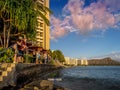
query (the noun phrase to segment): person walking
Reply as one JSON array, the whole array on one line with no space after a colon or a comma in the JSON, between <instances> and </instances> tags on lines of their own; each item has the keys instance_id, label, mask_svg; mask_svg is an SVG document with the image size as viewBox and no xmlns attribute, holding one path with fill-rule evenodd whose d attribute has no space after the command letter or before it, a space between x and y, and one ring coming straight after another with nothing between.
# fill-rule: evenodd
<instances>
[{"instance_id":1,"label":"person walking","mask_svg":"<svg viewBox=\"0 0 120 90\"><path fill-rule=\"evenodd\" d=\"M48 56L46 51L44 54L44 64L47 64L48 60Z\"/></svg>"},{"instance_id":2,"label":"person walking","mask_svg":"<svg viewBox=\"0 0 120 90\"><path fill-rule=\"evenodd\" d=\"M40 63L41 55L40 56L40 51L41 50L37 49L36 54L36 64Z\"/></svg>"}]
</instances>

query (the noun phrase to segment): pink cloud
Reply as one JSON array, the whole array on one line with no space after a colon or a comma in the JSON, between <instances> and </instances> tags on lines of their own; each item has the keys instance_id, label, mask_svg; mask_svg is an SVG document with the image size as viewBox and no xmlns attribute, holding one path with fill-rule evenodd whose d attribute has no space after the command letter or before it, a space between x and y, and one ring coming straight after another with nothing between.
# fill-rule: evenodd
<instances>
[{"instance_id":1,"label":"pink cloud","mask_svg":"<svg viewBox=\"0 0 120 90\"><path fill-rule=\"evenodd\" d=\"M54 39L62 37L65 35L66 35L70 32L74 32L84 34L84 33L88 33L95 30L106 30L111 27L112 28L116 26L116 23L120 22L120 18L118 21L118 19L120 16L120 15L117 14L116 16L114 13L114 15L110 12L112 11L120 9L120 6L115 7L117 8L112 7L116 5L112 5L112 3L117 3L118 6L117 0L113 1L114 0L110 0L110 3L109 0L103 0L105 1L99 0L98 1L98 2L91 3L89 6L85 7L84 6L84 1L82 0L69 0L69 2L67 3L63 9L64 15L65 15L63 19L61 20L57 18L56 19L53 15L51 18L51 35L52 39ZM108 7L109 5L109 9ZM120 5L120 2L119 3Z\"/></svg>"},{"instance_id":2,"label":"pink cloud","mask_svg":"<svg viewBox=\"0 0 120 90\"><path fill-rule=\"evenodd\" d=\"M56 18L53 16L51 16L51 26L52 24L51 29L51 39L55 40L56 39L61 37L67 34L68 32L66 28L68 27L65 28L65 26L62 26L68 22L66 21L67 22L62 22L60 19Z\"/></svg>"},{"instance_id":3,"label":"pink cloud","mask_svg":"<svg viewBox=\"0 0 120 90\"><path fill-rule=\"evenodd\" d=\"M84 4L84 2L80 0L75 0L77 1L73 0L69 0L68 4L64 7L64 10L68 10L72 13L77 14L77 13L81 13L82 9L82 7Z\"/></svg>"},{"instance_id":4,"label":"pink cloud","mask_svg":"<svg viewBox=\"0 0 120 90\"><path fill-rule=\"evenodd\" d=\"M115 12L120 10L120 0L99 0L99 1L104 3L108 8L109 12Z\"/></svg>"},{"instance_id":5,"label":"pink cloud","mask_svg":"<svg viewBox=\"0 0 120 90\"><path fill-rule=\"evenodd\" d=\"M112 27L115 23L115 18L111 13L107 11L107 9L105 5L99 2L97 3L92 3L89 7L85 9L85 11L90 12L93 17L94 17L94 22L93 20L94 24L94 28L92 28L95 29L95 28L98 29L104 29L110 27Z\"/></svg>"}]
</instances>

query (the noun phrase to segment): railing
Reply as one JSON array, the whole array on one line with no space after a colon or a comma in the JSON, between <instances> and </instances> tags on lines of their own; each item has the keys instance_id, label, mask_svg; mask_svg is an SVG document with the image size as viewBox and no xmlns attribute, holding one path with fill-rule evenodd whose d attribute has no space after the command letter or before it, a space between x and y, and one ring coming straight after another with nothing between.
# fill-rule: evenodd
<instances>
[{"instance_id":1,"label":"railing","mask_svg":"<svg viewBox=\"0 0 120 90\"><path fill-rule=\"evenodd\" d=\"M6 63L6 61L7 63L9 59L10 63L14 62L13 63L15 62L13 61L17 61L17 63L20 61L16 60L18 59L17 56L19 54L17 46L16 45L16 49L14 49L14 45L16 44L14 44L10 46L9 47L4 49L1 51L0 50L0 62ZM24 59L24 63L31 63L30 60L31 58L32 63L38 63L39 61L40 60L36 59L36 54L34 57L32 52L31 54L29 53L34 51L34 50L27 48L25 49L25 53L21 54L25 57L23 57ZM43 61L43 60L44 58L44 61L45 65L46 64L46 60L44 57L43 59L43 57L41 54L41 61ZM8 49L12 52L8 54L5 54L6 53ZM49 61L47 58L47 63L48 63L52 60L49 59ZM3 56L4 58L4 53L5 55L6 58L1 59ZM15 57L16 54L16 59L13 57Z\"/></svg>"},{"instance_id":2,"label":"railing","mask_svg":"<svg viewBox=\"0 0 120 90\"><path fill-rule=\"evenodd\" d=\"M31 49L26 49L25 53L26 51L25 56L26 56L25 61L27 64L29 62L28 59L31 58L33 59L37 57L35 57L31 56L30 53L31 52L35 51Z\"/></svg>"}]
</instances>

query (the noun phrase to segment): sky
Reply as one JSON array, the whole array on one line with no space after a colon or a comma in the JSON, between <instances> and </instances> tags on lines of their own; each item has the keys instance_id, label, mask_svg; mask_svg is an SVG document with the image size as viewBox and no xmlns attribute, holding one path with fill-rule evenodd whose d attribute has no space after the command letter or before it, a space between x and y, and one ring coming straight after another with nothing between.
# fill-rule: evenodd
<instances>
[{"instance_id":1,"label":"sky","mask_svg":"<svg viewBox=\"0 0 120 90\"><path fill-rule=\"evenodd\" d=\"M51 37L50 45L50 49L53 50L60 50L63 52L64 56L74 58L93 58L97 57L110 56L116 59L120 60L120 0L50 0L50 8L53 12L52 16L51 14L50 17L50 39Z\"/></svg>"}]
</instances>

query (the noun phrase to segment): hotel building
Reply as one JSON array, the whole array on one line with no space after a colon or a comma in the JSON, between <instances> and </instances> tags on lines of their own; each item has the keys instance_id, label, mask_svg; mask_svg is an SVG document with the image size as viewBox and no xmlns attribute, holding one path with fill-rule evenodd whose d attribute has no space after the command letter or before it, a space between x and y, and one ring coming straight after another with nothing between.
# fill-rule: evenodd
<instances>
[{"instance_id":1,"label":"hotel building","mask_svg":"<svg viewBox=\"0 0 120 90\"><path fill-rule=\"evenodd\" d=\"M87 58L79 59L75 58L65 57L65 63L63 64L72 65L76 65L74 66L81 65L81 66L84 65L82 66L87 65L89 64Z\"/></svg>"},{"instance_id":2,"label":"hotel building","mask_svg":"<svg viewBox=\"0 0 120 90\"><path fill-rule=\"evenodd\" d=\"M77 61L79 61L75 58L65 57L65 63L63 64L71 65L75 65L76 66L77 65Z\"/></svg>"},{"instance_id":3,"label":"hotel building","mask_svg":"<svg viewBox=\"0 0 120 90\"><path fill-rule=\"evenodd\" d=\"M47 50L50 49L50 30L49 26L45 24L45 23L41 17L37 17L38 23L38 25L36 29L37 33L36 34L36 42L37 46L43 47L43 48ZM38 2L44 5L49 8L49 0L38 0ZM48 11L46 15L45 13L45 15L49 21L49 13Z\"/></svg>"}]
</instances>

